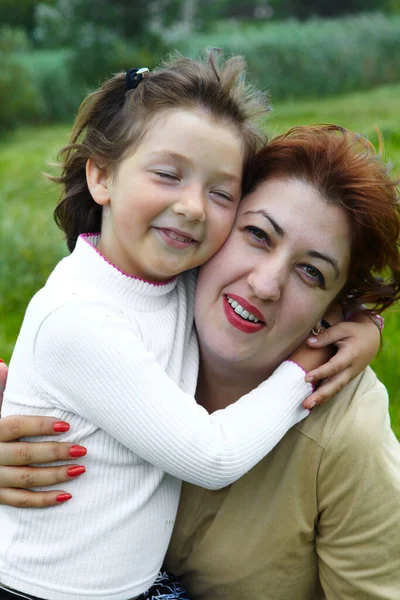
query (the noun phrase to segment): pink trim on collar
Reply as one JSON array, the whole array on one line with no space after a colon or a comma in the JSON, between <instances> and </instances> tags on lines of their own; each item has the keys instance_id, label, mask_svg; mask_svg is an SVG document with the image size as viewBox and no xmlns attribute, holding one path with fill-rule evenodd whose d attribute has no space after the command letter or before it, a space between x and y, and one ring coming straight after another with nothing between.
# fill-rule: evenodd
<instances>
[{"instance_id":1,"label":"pink trim on collar","mask_svg":"<svg viewBox=\"0 0 400 600\"><path fill-rule=\"evenodd\" d=\"M98 233L90 233L80 234L80 238L86 243L93 248L98 255L108 264L115 269L124 276L156 286L161 286L168 285L176 279L176 276L162 282L156 282L144 279L140 277L126 273L120 269L114 264L112 263L98 251L98 249L92 244L90 242L87 238L96 236L100 236L100 232Z\"/></svg>"}]
</instances>

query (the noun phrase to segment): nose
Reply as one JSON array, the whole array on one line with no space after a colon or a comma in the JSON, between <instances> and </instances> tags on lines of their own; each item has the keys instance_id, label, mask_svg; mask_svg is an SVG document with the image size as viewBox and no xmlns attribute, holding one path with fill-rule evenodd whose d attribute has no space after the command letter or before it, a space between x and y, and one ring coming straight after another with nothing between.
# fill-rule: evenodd
<instances>
[{"instance_id":1,"label":"nose","mask_svg":"<svg viewBox=\"0 0 400 600\"><path fill-rule=\"evenodd\" d=\"M202 190L201 190L192 186L184 190L172 206L172 209L175 214L184 216L188 221L197 221L201 222L205 221L206 213L206 199Z\"/></svg>"},{"instance_id":2,"label":"nose","mask_svg":"<svg viewBox=\"0 0 400 600\"><path fill-rule=\"evenodd\" d=\"M256 297L265 301L276 301L280 299L282 291L287 275L282 264L276 258L275 260L270 257L268 260L260 261L250 272L247 278L247 282Z\"/></svg>"}]
</instances>

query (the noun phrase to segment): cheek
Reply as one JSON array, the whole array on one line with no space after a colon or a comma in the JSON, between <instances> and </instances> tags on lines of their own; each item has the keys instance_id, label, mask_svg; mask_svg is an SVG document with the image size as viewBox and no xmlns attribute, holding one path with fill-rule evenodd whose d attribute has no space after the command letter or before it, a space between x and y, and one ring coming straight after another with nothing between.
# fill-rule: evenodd
<instances>
[{"instance_id":1,"label":"cheek","mask_svg":"<svg viewBox=\"0 0 400 600\"><path fill-rule=\"evenodd\" d=\"M280 330L286 332L283 336L287 339L291 338L294 342L299 343L305 339L318 319L322 309L317 299L307 294L302 294L294 293L286 297L283 309L280 313Z\"/></svg>"},{"instance_id":2,"label":"cheek","mask_svg":"<svg viewBox=\"0 0 400 600\"><path fill-rule=\"evenodd\" d=\"M224 255L224 247L214 256L205 265L201 267L198 278L197 283L195 299L195 316L198 317L200 323L205 322L209 319L210 315L215 308L215 304L221 293L222 288L226 282L226 271L227 261Z\"/></svg>"},{"instance_id":3,"label":"cheek","mask_svg":"<svg viewBox=\"0 0 400 600\"><path fill-rule=\"evenodd\" d=\"M245 249L238 239L237 233L235 230L227 238L218 252L201 267L198 279L196 295L196 300L200 303L200 299L204 299L204 305L209 305L217 300L226 286L230 285L242 278L249 269L246 270L245 265L249 265L249 259L246 260Z\"/></svg>"},{"instance_id":4,"label":"cheek","mask_svg":"<svg viewBox=\"0 0 400 600\"><path fill-rule=\"evenodd\" d=\"M119 211L118 217L122 228L128 231L133 229L138 230L143 228L147 229L153 220L166 209L165 203L161 203L155 198L144 194L143 192L139 194L132 191L129 197L122 204Z\"/></svg>"},{"instance_id":5,"label":"cheek","mask_svg":"<svg viewBox=\"0 0 400 600\"><path fill-rule=\"evenodd\" d=\"M236 210L232 209L224 209L218 206L219 210L212 210L207 216L208 226L208 238L209 242L213 247L215 252L225 243L232 229L236 215Z\"/></svg>"}]
</instances>

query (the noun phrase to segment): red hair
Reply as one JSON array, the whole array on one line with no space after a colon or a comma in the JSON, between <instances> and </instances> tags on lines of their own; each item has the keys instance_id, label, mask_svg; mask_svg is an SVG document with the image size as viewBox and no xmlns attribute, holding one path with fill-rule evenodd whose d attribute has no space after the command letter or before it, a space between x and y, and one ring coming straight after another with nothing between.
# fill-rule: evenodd
<instances>
[{"instance_id":1,"label":"red hair","mask_svg":"<svg viewBox=\"0 0 400 600\"><path fill-rule=\"evenodd\" d=\"M266 180L280 178L292 178L304 181L315 187L326 200L342 207L349 215L352 225L352 240L349 276L339 299L346 304L365 303L375 312L384 311L400 297L400 259L399 250L400 216L397 188L398 182L392 179L371 143L359 135L334 125L296 127L275 138L251 160L244 186L244 192L249 193Z\"/></svg>"}]
</instances>

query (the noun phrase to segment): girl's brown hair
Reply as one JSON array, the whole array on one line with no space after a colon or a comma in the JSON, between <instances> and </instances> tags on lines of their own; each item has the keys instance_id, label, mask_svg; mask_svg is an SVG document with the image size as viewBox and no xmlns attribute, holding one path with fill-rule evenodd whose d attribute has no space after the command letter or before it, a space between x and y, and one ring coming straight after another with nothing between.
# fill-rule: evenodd
<instances>
[{"instance_id":1,"label":"girl's brown hair","mask_svg":"<svg viewBox=\"0 0 400 600\"><path fill-rule=\"evenodd\" d=\"M254 120L269 109L266 96L256 91L244 82L245 64L241 57L234 57L225 61L217 60L217 50L209 51L206 60L196 60L177 55L142 81L136 89L126 91L126 73L120 73L104 82L102 86L83 101L71 133L70 143L59 152L61 176L49 178L63 185L63 193L54 213L56 222L66 235L68 247L72 251L80 234L98 232L101 228L102 207L94 202L87 187L85 169L87 159L92 158L99 166L113 168L132 150L145 133L152 119L165 109L201 110L212 117L223 121L237 130L244 145L246 162L264 143L264 137Z\"/></svg>"},{"instance_id":2,"label":"girl's brown hair","mask_svg":"<svg viewBox=\"0 0 400 600\"><path fill-rule=\"evenodd\" d=\"M365 303L373 312L379 312L387 308L400 297L400 266L399 243L400 223L399 216L398 181L391 178L385 166L379 158L372 144L359 135L334 125L294 127L286 133L275 138L251 160L244 186L246 194L253 191L261 182L276 178L294 178L308 183L316 188L323 198L344 208L352 222L352 251L348 281L338 298L348 307Z\"/></svg>"}]
</instances>

